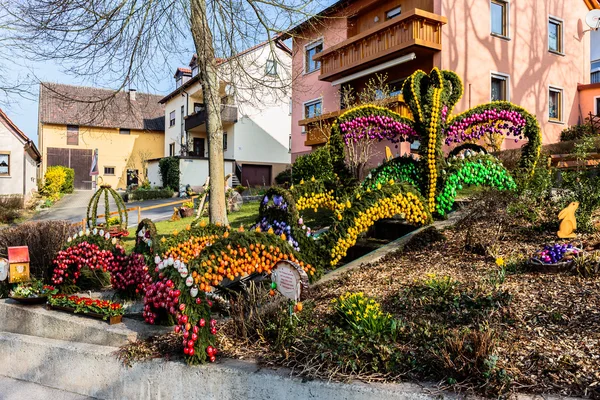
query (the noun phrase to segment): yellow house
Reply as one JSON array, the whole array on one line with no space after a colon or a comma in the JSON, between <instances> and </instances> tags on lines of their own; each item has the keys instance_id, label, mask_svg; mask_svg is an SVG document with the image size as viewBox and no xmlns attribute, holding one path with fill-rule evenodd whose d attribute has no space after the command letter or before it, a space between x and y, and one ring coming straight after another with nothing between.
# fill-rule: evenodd
<instances>
[{"instance_id":1,"label":"yellow house","mask_svg":"<svg viewBox=\"0 0 600 400\"><path fill-rule=\"evenodd\" d=\"M125 188L130 185L141 184L146 178L147 160L162 157L164 149L164 106L159 103L161 96L137 92L133 90L117 92L105 89L48 83L42 83L40 87L39 102L39 147L44 156L41 171L41 177L49 166L62 165L75 169L75 189L86 190L92 189L94 177L90 176L93 155L97 150L98 160L98 182L108 184L115 188Z\"/></svg>"}]
</instances>

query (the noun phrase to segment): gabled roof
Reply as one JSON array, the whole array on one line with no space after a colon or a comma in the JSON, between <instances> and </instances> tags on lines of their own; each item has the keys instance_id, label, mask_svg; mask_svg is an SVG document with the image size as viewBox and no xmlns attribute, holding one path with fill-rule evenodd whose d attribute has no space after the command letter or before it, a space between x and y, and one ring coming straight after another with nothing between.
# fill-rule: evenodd
<instances>
[{"instance_id":1,"label":"gabled roof","mask_svg":"<svg viewBox=\"0 0 600 400\"><path fill-rule=\"evenodd\" d=\"M41 83L39 97L40 123L51 124L88 126L93 127L134 129L141 130L164 131L164 106L159 103L161 96L145 93L116 91L107 89L51 83Z\"/></svg>"},{"instance_id":2,"label":"gabled roof","mask_svg":"<svg viewBox=\"0 0 600 400\"><path fill-rule=\"evenodd\" d=\"M590 10L595 9L600 9L600 0L583 0L586 5Z\"/></svg>"},{"instance_id":3,"label":"gabled roof","mask_svg":"<svg viewBox=\"0 0 600 400\"><path fill-rule=\"evenodd\" d=\"M1 123L18 138L25 143L25 148L33 159L37 161L41 161L41 154L31 139L28 138L25 133L21 131L7 115L0 108L0 123Z\"/></svg>"},{"instance_id":4,"label":"gabled roof","mask_svg":"<svg viewBox=\"0 0 600 400\"><path fill-rule=\"evenodd\" d=\"M242 51L228 58L215 58L216 64L218 66L236 58L242 56L262 47L263 47L271 41L273 41L276 46L291 56L293 51L282 41L282 34L277 34L271 40L266 40L256 45ZM180 93L200 80L200 75L198 74L193 76L179 87L161 99L160 103L164 104L165 103L176 95ZM190 68L196 64L197 54L194 54L189 64ZM188 69L186 68L178 68L178 71Z\"/></svg>"}]
</instances>

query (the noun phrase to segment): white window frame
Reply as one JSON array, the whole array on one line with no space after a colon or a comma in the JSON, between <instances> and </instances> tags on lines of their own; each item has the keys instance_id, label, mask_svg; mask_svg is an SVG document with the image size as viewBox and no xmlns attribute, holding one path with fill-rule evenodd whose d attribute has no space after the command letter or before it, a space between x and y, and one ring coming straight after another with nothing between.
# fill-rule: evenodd
<instances>
[{"instance_id":1,"label":"white window frame","mask_svg":"<svg viewBox=\"0 0 600 400\"><path fill-rule=\"evenodd\" d=\"M510 33L511 35L510 24L510 0L490 0L490 35L496 37L503 39L511 39ZM504 3L505 8L506 12L506 35L499 34L492 31L492 3Z\"/></svg>"},{"instance_id":2,"label":"white window frame","mask_svg":"<svg viewBox=\"0 0 600 400\"><path fill-rule=\"evenodd\" d=\"M173 142L169 144L169 156L171 157L176 155L176 146L175 142Z\"/></svg>"},{"instance_id":3,"label":"white window frame","mask_svg":"<svg viewBox=\"0 0 600 400\"><path fill-rule=\"evenodd\" d=\"M176 125L176 114L175 110L174 110L169 113L169 127L172 127Z\"/></svg>"},{"instance_id":4,"label":"white window frame","mask_svg":"<svg viewBox=\"0 0 600 400\"><path fill-rule=\"evenodd\" d=\"M103 168L104 176L116 176L116 167L114 166L104 166ZM114 171L113 172L112 174L106 172L107 167L108 168L110 168Z\"/></svg>"},{"instance_id":5,"label":"white window frame","mask_svg":"<svg viewBox=\"0 0 600 400\"><path fill-rule=\"evenodd\" d=\"M307 117L306 114L306 106L314 104L321 103L321 114L319 114L319 116L323 115L323 99L324 98L321 97L314 99L304 102L303 103L302 111L303 115L303 119L312 118L318 117L317 116L311 117Z\"/></svg>"},{"instance_id":6,"label":"white window frame","mask_svg":"<svg viewBox=\"0 0 600 400\"><path fill-rule=\"evenodd\" d=\"M274 58L269 58L266 60L265 67L265 75L268 76L278 76L278 70L277 72L278 63L276 59Z\"/></svg>"},{"instance_id":7,"label":"white window frame","mask_svg":"<svg viewBox=\"0 0 600 400\"><path fill-rule=\"evenodd\" d=\"M551 53L559 55L565 55L564 32L564 20L555 16L549 15L547 23L547 50ZM559 41L559 50L550 49L549 26L551 22L559 25L560 34Z\"/></svg>"},{"instance_id":8,"label":"white window frame","mask_svg":"<svg viewBox=\"0 0 600 400\"><path fill-rule=\"evenodd\" d=\"M548 115L548 121L552 123L564 124L564 88L559 86L549 85L548 88L548 105L547 109ZM560 118L556 119L550 118L549 107L549 100L551 91L557 92L560 94L559 117Z\"/></svg>"},{"instance_id":9,"label":"white window frame","mask_svg":"<svg viewBox=\"0 0 600 400\"><path fill-rule=\"evenodd\" d=\"M594 100L594 115L598 116L600 111L600 109L598 109L598 100L600 100L600 96L595 96L593 102Z\"/></svg>"},{"instance_id":10,"label":"white window frame","mask_svg":"<svg viewBox=\"0 0 600 400\"><path fill-rule=\"evenodd\" d=\"M500 79L504 78L506 82L506 99L501 101L506 101L510 102L510 93L511 95L510 86L510 75L508 74L503 73L495 71L491 71L490 76L490 81L489 79L490 85L490 101L492 101L492 78L496 78Z\"/></svg>"},{"instance_id":11,"label":"white window frame","mask_svg":"<svg viewBox=\"0 0 600 400\"><path fill-rule=\"evenodd\" d=\"M400 16L402 11L401 8L400 4L399 6L393 8L387 11L386 10L385 16L386 14L386 20L389 20L396 17ZM392 16L389 15L392 14Z\"/></svg>"},{"instance_id":12,"label":"white window frame","mask_svg":"<svg viewBox=\"0 0 600 400\"><path fill-rule=\"evenodd\" d=\"M320 70L320 67L310 71L307 71L306 66L307 68L307 59L306 57L307 51L319 45L320 44L322 44L323 48L322 52L323 50L324 52L324 41L323 36L312 41L304 46L303 59L303 74L305 75L313 73Z\"/></svg>"}]
</instances>

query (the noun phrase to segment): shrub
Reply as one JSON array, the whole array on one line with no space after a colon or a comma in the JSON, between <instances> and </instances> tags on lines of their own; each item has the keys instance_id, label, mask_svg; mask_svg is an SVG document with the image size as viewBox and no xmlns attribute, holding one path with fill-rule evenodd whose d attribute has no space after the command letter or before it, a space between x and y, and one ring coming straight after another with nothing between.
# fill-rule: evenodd
<instances>
[{"instance_id":1,"label":"shrub","mask_svg":"<svg viewBox=\"0 0 600 400\"><path fill-rule=\"evenodd\" d=\"M139 188L133 191L128 194L128 200L147 200L167 198L171 198L173 195L173 191L168 187L164 189L155 188L147 189L143 188Z\"/></svg>"},{"instance_id":2,"label":"shrub","mask_svg":"<svg viewBox=\"0 0 600 400\"><path fill-rule=\"evenodd\" d=\"M0 256L6 257L7 253L7 247L25 245L29 247L30 259L30 267L32 275L49 283L53 270L53 266L52 261L67 239L77 228L73 226L72 222L56 220L54 221L41 221L24 223L17 226L0 230Z\"/></svg>"},{"instance_id":3,"label":"shrub","mask_svg":"<svg viewBox=\"0 0 600 400\"><path fill-rule=\"evenodd\" d=\"M593 135L593 130L588 118L584 123L579 125L574 125L564 129L561 133L560 137L560 141L564 142L565 141L570 141L580 139L584 137Z\"/></svg>"},{"instance_id":4,"label":"shrub","mask_svg":"<svg viewBox=\"0 0 600 400\"><path fill-rule=\"evenodd\" d=\"M292 180L292 172L291 168L286 168L285 170L280 172L275 178L275 182L280 185L291 184Z\"/></svg>"},{"instance_id":5,"label":"shrub","mask_svg":"<svg viewBox=\"0 0 600 400\"><path fill-rule=\"evenodd\" d=\"M74 189L74 178L75 174L74 169L65 167L62 167L64 172L65 172L65 182L62 187L61 190L62 193L73 193Z\"/></svg>"},{"instance_id":6,"label":"shrub","mask_svg":"<svg viewBox=\"0 0 600 400\"><path fill-rule=\"evenodd\" d=\"M308 181L314 176L317 180L326 181L330 181L334 179L334 173L329 148L325 146L316 150L309 154L298 157L293 164L292 169L292 179L295 184L303 180Z\"/></svg>"},{"instance_id":7,"label":"shrub","mask_svg":"<svg viewBox=\"0 0 600 400\"><path fill-rule=\"evenodd\" d=\"M178 191L180 186L180 178L179 159L175 157L164 157L159 162L159 171L162 179L162 183L164 188L171 188L174 190Z\"/></svg>"},{"instance_id":8,"label":"shrub","mask_svg":"<svg viewBox=\"0 0 600 400\"><path fill-rule=\"evenodd\" d=\"M240 195L249 188L242 185L239 185L234 188L235 192L236 190Z\"/></svg>"},{"instance_id":9,"label":"shrub","mask_svg":"<svg viewBox=\"0 0 600 400\"><path fill-rule=\"evenodd\" d=\"M0 223L11 223L20 216L20 210L23 205L23 197L19 195L10 195L8 196L0 196Z\"/></svg>"},{"instance_id":10,"label":"shrub","mask_svg":"<svg viewBox=\"0 0 600 400\"><path fill-rule=\"evenodd\" d=\"M63 166L53 166L48 168L44 176L44 184L43 193L50 198L54 200L58 199L62 190L66 183L66 173Z\"/></svg>"}]
</instances>

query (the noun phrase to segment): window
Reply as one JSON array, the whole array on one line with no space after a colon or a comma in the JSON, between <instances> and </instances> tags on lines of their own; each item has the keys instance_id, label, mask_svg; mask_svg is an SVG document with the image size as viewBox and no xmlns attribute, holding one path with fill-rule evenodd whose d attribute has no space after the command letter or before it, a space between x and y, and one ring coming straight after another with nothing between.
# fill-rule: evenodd
<instances>
[{"instance_id":1,"label":"window","mask_svg":"<svg viewBox=\"0 0 600 400\"><path fill-rule=\"evenodd\" d=\"M401 8L402 7L398 6L386 12L386 19L388 20L398 16L401 14Z\"/></svg>"},{"instance_id":2,"label":"window","mask_svg":"<svg viewBox=\"0 0 600 400\"><path fill-rule=\"evenodd\" d=\"M304 118L311 118L316 117L321 115L322 107L322 101L323 100L319 99L317 100L309 101L304 104Z\"/></svg>"},{"instance_id":3,"label":"window","mask_svg":"<svg viewBox=\"0 0 600 400\"><path fill-rule=\"evenodd\" d=\"M594 102L594 108L595 106L594 113L595 115L600 116L600 97L595 97Z\"/></svg>"},{"instance_id":4,"label":"window","mask_svg":"<svg viewBox=\"0 0 600 400\"><path fill-rule=\"evenodd\" d=\"M596 60L591 62L591 76L590 83L600 83L600 60Z\"/></svg>"},{"instance_id":5,"label":"window","mask_svg":"<svg viewBox=\"0 0 600 400\"><path fill-rule=\"evenodd\" d=\"M549 120L556 122L562 122L562 93L563 93L562 89L554 87L549 87Z\"/></svg>"},{"instance_id":6,"label":"window","mask_svg":"<svg viewBox=\"0 0 600 400\"><path fill-rule=\"evenodd\" d=\"M169 126L171 127L175 125L175 111L171 111L173 112L170 112L170 121Z\"/></svg>"},{"instance_id":7,"label":"window","mask_svg":"<svg viewBox=\"0 0 600 400\"><path fill-rule=\"evenodd\" d=\"M305 73L310 73L320 69L320 62L312 59L313 56L323 51L323 43L322 39L312 43L306 46L305 47Z\"/></svg>"},{"instance_id":8,"label":"window","mask_svg":"<svg viewBox=\"0 0 600 400\"><path fill-rule=\"evenodd\" d=\"M276 60L272 59L268 59L266 62L265 67L265 74L271 76L277 76L277 64Z\"/></svg>"},{"instance_id":9,"label":"window","mask_svg":"<svg viewBox=\"0 0 600 400\"><path fill-rule=\"evenodd\" d=\"M225 133L223 133L223 150L227 150L227 134Z\"/></svg>"},{"instance_id":10,"label":"window","mask_svg":"<svg viewBox=\"0 0 600 400\"><path fill-rule=\"evenodd\" d=\"M548 24L548 47L549 51L557 53L563 53L563 21L550 16Z\"/></svg>"},{"instance_id":11,"label":"window","mask_svg":"<svg viewBox=\"0 0 600 400\"><path fill-rule=\"evenodd\" d=\"M74 125L67 125L67 145L78 145L79 131L79 127Z\"/></svg>"},{"instance_id":12,"label":"window","mask_svg":"<svg viewBox=\"0 0 600 400\"><path fill-rule=\"evenodd\" d=\"M399 80L395 81L389 83L390 93L389 92L390 97L392 97L397 96L402 94L402 88L403 84L406 79L407 78L404 78Z\"/></svg>"},{"instance_id":13,"label":"window","mask_svg":"<svg viewBox=\"0 0 600 400\"><path fill-rule=\"evenodd\" d=\"M505 37L509 37L508 26L508 10L509 6L508 2L501 0L491 0L491 34L500 36Z\"/></svg>"},{"instance_id":14,"label":"window","mask_svg":"<svg viewBox=\"0 0 600 400\"><path fill-rule=\"evenodd\" d=\"M509 76L504 74L496 73L491 73L491 101L509 101Z\"/></svg>"},{"instance_id":15,"label":"window","mask_svg":"<svg viewBox=\"0 0 600 400\"><path fill-rule=\"evenodd\" d=\"M176 78L176 88L177 88L181 87L182 83L182 77L181 75Z\"/></svg>"},{"instance_id":16,"label":"window","mask_svg":"<svg viewBox=\"0 0 600 400\"><path fill-rule=\"evenodd\" d=\"M169 156L175 156L175 143L170 143L169 146Z\"/></svg>"},{"instance_id":17,"label":"window","mask_svg":"<svg viewBox=\"0 0 600 400\"><path fill-rule=\"evenodd\" d=\"M198 73L198 66L196 65L194 65L191 70L192 77L197 75Z\"/></svg>"},{"instance_id":18,"label":"window","mask_svg":"<svg viewBox=\"0 0 600 400\"><path fill-rule=\"evenodd\" d=\"M130 129L122 129L122 127L119 131L120 134L123 135L130 135Z\"/></svg>"},{"instance_id":19,"label":"window","mask_svg":"<svg viewBox=\"0 0 600 400\"><path fill-rule=\"evenodd\" d=\"M104 175L109 175L114 176L115 174L115 167L109 167L105 166L104 169Z\"/></svg>"},{"instance_id":20,"label":"window","mask_svg":"<svg viewBox=\"0 0 600 400\"><path fill-rule=\"evenodd\" d=\"M0 177L3 176L10 176L10 153L8 152L0 152Z\"/></svg>"}]
</instances>

